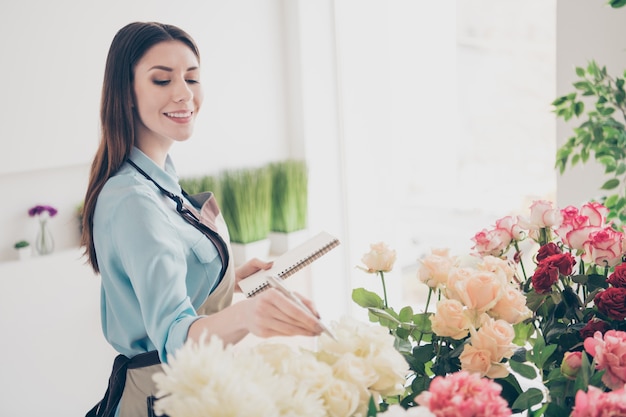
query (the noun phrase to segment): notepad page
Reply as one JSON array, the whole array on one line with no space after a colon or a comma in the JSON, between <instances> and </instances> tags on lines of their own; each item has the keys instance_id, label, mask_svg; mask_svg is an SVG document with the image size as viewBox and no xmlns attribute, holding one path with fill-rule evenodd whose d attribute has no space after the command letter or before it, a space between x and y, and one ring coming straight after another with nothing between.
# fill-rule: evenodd
<instances>
[{"instance_id":1,"label":"notepad page","mask_svg":"<svg viewBox=\"0 0 626 417\"><path fill-rule=\"evenodd\" d=\"M291 276L304 268L316 260L335 247L340 243L338 239L327 232L322 231L301 244L281 255L275 259L271 270L262 270L240 281L239 285L243 293L248 297L255 295L269 287L266 277L269 275L275 275L283 279Z\"/></svg>"}]
</instances>

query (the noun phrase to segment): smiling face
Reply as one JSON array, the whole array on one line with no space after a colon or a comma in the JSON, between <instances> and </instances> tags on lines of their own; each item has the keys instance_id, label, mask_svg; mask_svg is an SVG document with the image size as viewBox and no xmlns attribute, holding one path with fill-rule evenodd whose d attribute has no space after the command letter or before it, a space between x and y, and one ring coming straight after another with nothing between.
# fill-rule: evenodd
<instances>
[{"instance_id":1,"label":"smiling face","mask_svg":"<svg viewBox=\"0 0 626 417\"><path fill-rule=\"evenodd\" d=\"M163 155L175 141L185 141L192 135L195 119L202 103L203 95L200 83L200 70L197 57L189 47L180 41L165 41L157 44L150 48L135 66L133 86L135 110L137 114L136 122L137 146L149 156L157 151Z\"/></svg>"}]
</instances>

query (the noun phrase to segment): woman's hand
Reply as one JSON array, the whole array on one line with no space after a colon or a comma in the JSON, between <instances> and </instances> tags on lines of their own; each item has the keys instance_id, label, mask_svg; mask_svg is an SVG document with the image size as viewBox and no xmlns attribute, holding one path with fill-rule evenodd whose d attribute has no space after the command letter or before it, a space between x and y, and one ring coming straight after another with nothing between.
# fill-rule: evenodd
<instances>
[{"instance_id":1,"label":"woman's hand","mask_svg":"<svg viewBox=\"0 0 626 417\"><path fill-rule=\"evenodd\" d=\"M311 311L306 311L276 289L270 288L255 296L246 300L246 323L250 332L260 337L301 335L308 336L318 336L322 331L319 321L319 314L311 301L300 295L298 296Z\"/></svg>"},{"instance_id":2,"label":"woman's hand","mask_svg":"<svg viewBox=\"0 0 626 417\"><path fill-rule=\"evenodd\" d=\"M260 270L267 270L271 268L274 262L264 262L257 258L253 258L244 264L239 267L235 270L235 292L241 292L239 285L238 285L240 281L257 272Z\"/></svg>"}]
</instances>

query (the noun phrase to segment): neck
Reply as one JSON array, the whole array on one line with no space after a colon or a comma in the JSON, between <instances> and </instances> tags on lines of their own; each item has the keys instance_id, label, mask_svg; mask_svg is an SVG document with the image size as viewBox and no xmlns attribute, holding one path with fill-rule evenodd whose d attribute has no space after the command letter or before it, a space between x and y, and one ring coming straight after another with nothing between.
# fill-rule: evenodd
<instances>
[{"instance_id":1,"label":"neck","mask_svg":"<svg viewBox=\"0 0 626 417\"><path fill-rule=\"evenodd\" d=\"M163 169L165 168L165 162L169 151L171 147L171 143L167 144L159 141L153 140L141 141L143 140L138 140L137 147L156 164Z\"/></svg>"}]
</instances>

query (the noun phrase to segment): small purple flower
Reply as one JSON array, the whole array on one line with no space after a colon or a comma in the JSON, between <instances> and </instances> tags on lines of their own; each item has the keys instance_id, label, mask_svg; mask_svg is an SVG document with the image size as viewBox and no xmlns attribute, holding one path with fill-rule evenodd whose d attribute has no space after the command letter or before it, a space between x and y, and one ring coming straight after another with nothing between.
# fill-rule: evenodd
<instances>
[{"instance_id":1,"label":"small purple flower","mask_svg":"<svg viewBox=\"0 0 626 417\"><path fill-rule=\"evenodd\" d=\"M48 212L49 216L52 217L56 215L58 210L51 206L36 205L38 206L36 206L31 208L28 212L29 216L34 217L32 216L37 216L45 212Z\"/></svg>"}]
</instances>

